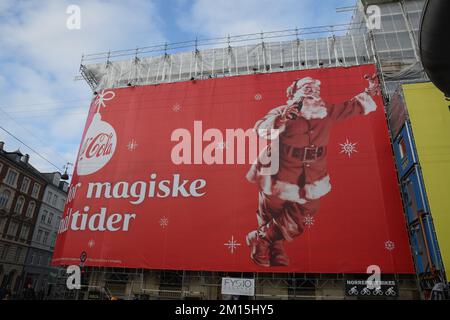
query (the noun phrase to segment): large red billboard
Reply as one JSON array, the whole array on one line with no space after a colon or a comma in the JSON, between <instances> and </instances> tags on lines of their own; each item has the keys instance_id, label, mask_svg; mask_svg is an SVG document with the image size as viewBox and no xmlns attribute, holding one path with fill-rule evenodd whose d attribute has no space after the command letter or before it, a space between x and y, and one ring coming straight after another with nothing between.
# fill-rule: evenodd
<instances>
[{"instance_id":1,"label":"large red billboard","mask_svg":"<svg viewBox=\"0 0 450 320\"><path fill-rule=\"evenodd\" d=\"M329 68L220 78L102 90L94 97L86 124L63 218L61 222L53 262L57 265L79 264L82 251L88 256L85 265L133 268L265 272L365 273L369 265L378 265L383 273L413 273L412 261L395 171L382 100L379 94L373 64L348 68Z\"/></svg>"}]
</instances>

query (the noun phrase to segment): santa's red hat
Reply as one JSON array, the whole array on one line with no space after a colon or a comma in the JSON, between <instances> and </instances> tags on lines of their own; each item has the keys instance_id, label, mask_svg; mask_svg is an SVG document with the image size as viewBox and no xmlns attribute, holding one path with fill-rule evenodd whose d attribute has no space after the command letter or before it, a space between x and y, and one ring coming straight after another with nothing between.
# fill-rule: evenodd
<instances>
[{"instance_id":1,"label":"santa's red hat","mask_svg":"<svg viewBox=\"0 0 450 320\"><path fill-rule=\"evenodd\" d=\"M287 89L287 93L288 103L293 101L297 101L301 98L307 96L307 94L305 94L305 89L307 85L320 86L321 82L320 80L314 79L310 77L306 77L304 78L300 78L294 81Z\"/></svg>"}]
</instances>

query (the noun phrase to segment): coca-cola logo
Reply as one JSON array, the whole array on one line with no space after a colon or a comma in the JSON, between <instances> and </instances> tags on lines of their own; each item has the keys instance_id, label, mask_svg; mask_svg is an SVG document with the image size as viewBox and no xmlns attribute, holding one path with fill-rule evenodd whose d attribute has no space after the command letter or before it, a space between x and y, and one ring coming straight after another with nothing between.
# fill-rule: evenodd
<instances>
[{"instance_id":1,"label":"coca-cola logo","mask_svg":"<svg viewBox=\"0 0 450 320\"><path fill-rule=\"evenodd\" d=\"M96 113L89 128L86 133L79 156L77 166L77 175L86 175L91 174L99 170L105 166L113 156L117 142L117 137L114 128L109 123L102 121L100 115Z\"/></svg>"},{"instance_id":2,"label":"coca-cola logo","mask_svg":"<svg viewBox=\"0 0 450 320\"><path fill-rule=\"evenodd\" d=\"M113 133L101 133L93 138L88 138L86 150L84 155L89 159L94 157L97 158L111 154L113 147L112 141Z\"/></svg>"}]
</instances>

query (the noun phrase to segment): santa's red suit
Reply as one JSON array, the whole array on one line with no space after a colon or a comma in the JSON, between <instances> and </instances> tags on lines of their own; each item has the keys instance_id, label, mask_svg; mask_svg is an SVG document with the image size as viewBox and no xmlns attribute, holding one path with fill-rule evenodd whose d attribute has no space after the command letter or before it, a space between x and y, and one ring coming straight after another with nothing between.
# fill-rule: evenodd
<instances>
[{"instance_id":1,"label":"santa's red suit","mask_svg":"<svg viewBox=\"0 0 450 320\"><path fill-rule=\"evenodd\" d=\"M281 266L290 264L283 247L283 240L291 241L302 233L305 227L305 222L311 222L319 207L319 199L331 191L330 179L327 169L327 148L330 130L334 122L346 119L356 115L366 115L376 110L376 104L371 96L375 90L372 83L366 91L359 94L350 100L340 104L329 105L323 102L320 97L320 81L308 77L295 81L287 90L288 99L287 104L273 109L262 119L256 123L255 128L261 137L268 139L274 138L272 129L278 129L278 143L279 163L278 172L271 174L264 173L264 159L270 158L274 144L269 145L260 155L257 161L252 166L247 176L248 180L259 185L259 207L257 211L259 229L249 233L246 240L251 249L251 258L257 264L263 266ZM299 102L303 103L295 119L286 119L286 109ZM307 103L306 99L310 99L313 103Z\"/></svg>"}]
</instances>

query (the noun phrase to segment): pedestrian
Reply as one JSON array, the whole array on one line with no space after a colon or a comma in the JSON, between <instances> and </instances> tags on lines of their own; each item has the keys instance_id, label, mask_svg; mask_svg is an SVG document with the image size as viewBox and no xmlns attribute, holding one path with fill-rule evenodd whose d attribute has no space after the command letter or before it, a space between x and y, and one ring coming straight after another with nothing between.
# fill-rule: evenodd
<instances>
[{"instance_id":1,"label":"pedestrian","mask_svg":"<svg viewBox=\"0 0 450 320\"><path fill-rule=\"evenodd\" d=\"M36 298L35 290L34 289L31 284L32 283L28 283L27 286L27 287L23 292L23 300L35 300Z\"/></svg>"},{"instance_id":2,"label":"pedestrian","mask_svg":"<svg viewBox=\"0 0 450 320\"><path fill-rule=\"evenodd\" d=\"M6 291L5 295L4 300L9 300L13 299L13 294L11 290L10 286L7 286L6 289Z\"/></svg>"},{"instance_id":3,"label":"pedestrian","mask_svg":"<svg viewBox=\"0 0 450 320\"><path fill-rule=\"evenodd\" d=\"M0 287L0 300L3 300L5 297L7 293L5 288L4 287Z\"/></svg>"}]
</instances>

